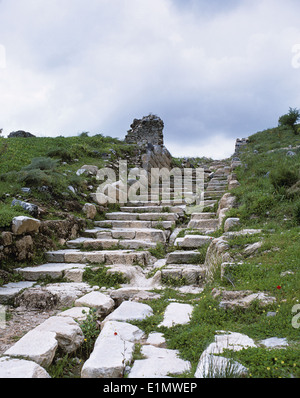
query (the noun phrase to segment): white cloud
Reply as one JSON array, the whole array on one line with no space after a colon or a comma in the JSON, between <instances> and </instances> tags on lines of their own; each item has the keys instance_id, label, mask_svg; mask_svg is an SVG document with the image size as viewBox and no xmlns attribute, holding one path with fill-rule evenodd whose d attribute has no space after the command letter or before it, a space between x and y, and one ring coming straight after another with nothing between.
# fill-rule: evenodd
<instances>
[{"instance_id":1,"label":"white cloud","mask_svg":"<svg viewBox=\"0 0 300 398\"><path fill-rule=\"evenodd\" d=\"M217 0L211 2L167 0L90 0L6 0L0 3L0 43L6 49L6 69L0 69L0 123L6 133L20 128L41 135L71 135L82 131L124 137L133 119L154 112L165 121L165 140L172 152L185 155L205 150L208 156L218 157L233 152L235 138L247 136L261 129L274 126L279 116L292 107L300 106L299 69L292 68L293 46L300 42L300 30L298 20L300 4L294 0L287 0L283 3L266 0L231 1L225 6Z\"/></svg>"}]
</instances>

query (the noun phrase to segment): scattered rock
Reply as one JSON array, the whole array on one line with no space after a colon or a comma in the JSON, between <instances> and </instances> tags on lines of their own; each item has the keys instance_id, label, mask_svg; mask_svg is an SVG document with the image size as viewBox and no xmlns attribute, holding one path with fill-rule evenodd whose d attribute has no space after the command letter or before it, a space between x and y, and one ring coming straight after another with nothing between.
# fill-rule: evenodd
<instances>
[{"instance_id":1,"label":"scattered rock","mask_svg":"<svg viewBox=\"0 0 300 398\"><path fill-rule=\"evenodd\" d=\"M263 243L261 240L260 242L258 242L248 245L247 246L244 250L243 253L248 256L255 254L258 250L262 247Z\"/></svg>"}]
</instances>

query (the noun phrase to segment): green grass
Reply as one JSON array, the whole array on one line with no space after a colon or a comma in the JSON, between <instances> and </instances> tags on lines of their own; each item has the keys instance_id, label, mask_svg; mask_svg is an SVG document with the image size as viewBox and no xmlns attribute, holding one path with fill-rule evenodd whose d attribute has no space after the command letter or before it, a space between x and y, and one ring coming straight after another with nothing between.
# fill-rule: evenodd
<instances>
[{"instance_id":1,"label":"green grass","mask_svg":"<svg viewBox=\"0 0 300 398\"><path fill-rule=\"evenodd\" d=\"M0 227L8 227L10 215L15 215L8 209L13 197L39 205L40 207L47 206L47 211L51 213L53 209L57 211L79 212L91 192L88 187L92 185L96 191L97 185L96 177L84 175L77 176L76 171L84 165L94 165L100 168L105 166L105 158L109 157L109 161L114 162L121 158L134 154L136 150L135 145L129 145L115 138L105 137L100 134L90 137L86 133L72 137L59 137L53 138L49 137L23 138L0 138L0 215L6 213L5 217L0 217ZM30 194L21 192L22 187L31 188ZM75 194L69 190L69 186L75 187ZM52 218L48 213L45 217Z\"/></svg>"}]
</instances>

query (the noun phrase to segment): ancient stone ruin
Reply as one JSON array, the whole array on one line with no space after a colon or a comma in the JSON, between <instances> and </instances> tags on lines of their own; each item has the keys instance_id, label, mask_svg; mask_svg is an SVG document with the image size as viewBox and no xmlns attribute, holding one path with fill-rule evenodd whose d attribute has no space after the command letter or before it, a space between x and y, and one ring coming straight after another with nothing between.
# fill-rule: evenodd
<instances>
[{"instance_id":1,"label":"ancient stone ruin","mask_svg":"<svg viewBox=\"0 0 300 398\"><path fill-rule=\"evenodd\" d=\"M133 123L131 124L131 128L128 132L127 136L125 137L125 141L130 144L136 143L136 144L144 146L148 144L163 146L164 144L163 134L164 122L157 116L151 114L141 119L134 119Z\"/></svg>"}]
</instances>

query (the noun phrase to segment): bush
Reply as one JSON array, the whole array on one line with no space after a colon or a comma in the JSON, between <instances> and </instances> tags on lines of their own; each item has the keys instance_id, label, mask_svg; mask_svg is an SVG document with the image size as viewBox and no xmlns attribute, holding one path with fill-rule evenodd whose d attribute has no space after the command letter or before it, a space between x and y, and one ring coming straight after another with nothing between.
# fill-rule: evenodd
<instances>
[{"instance_id":1,"label":"bush","mask_svg":"<svg viewBox=\"0 0 300 398\"><path fill-rule=\"evenodd\" d=\"M31 169L33 170L23 171L25 172L20 172L19 181L26 184L26 186L32 187L36 187L47 186L51 185L51 178L48 174L41 170L37 169Z\"/></svg>"},{"instance_id":2,"label":"bush","mask_svg":"<svg viewBox=\"0 0 300 398\"><path fill-rule=\"evenodd\" d=\"M9 205L1 205L0 210L0 228L10 228L12 221L13 218L19 216L26 214L27 214L21 206L16 206L12 207Z\"/></svg>"},{"instance_id":3,"label":"bush","mask_svg":"<svg viewBox=\"0 0 300 398\"><path fill-rule=\"evenodd\" d=\"M295 127L296 123L300 118L300 112L298 109L294 108L289 108L289 113L284 115L280 117L278 122L279 126L287 126L292 127L295 134L298 134L298 132Z\"/></svg>"},{"instance_id":4,"label":"bush","mask_svg":"<svg viewBox=\"0 0 300 398\"><path fill-rule=\"evenodd\" d=\"M281 188L288 188L294 185L298 181L299 177L299 173L296 171L286 167L280 167L270 173L270 180L272 184L277 191L280 191Z\"/></svg>"},{"instance_id":5,"label":"bush","mask_svg":"<svg viewBox=\"0 0 300 398\"><path fill-rule=\"evenodd\" d=\"M36 158L32 159L31 164L21 169L25 171L30 170L37 170L35 169L44 170L54 170L57 166L57 160L54 160L48 157L38 157L40 158Z\"/></svg>"},{"instance_id":6,"label":"bush","mask_svg":"<svg viewBox=\"0 0 300 398\"><path fill-rule=\"evenodd\" d=\"M298 201L295 206L294 215L295 220L298 226L299 224L300 226L300 201Z\"/></svg>"},{"instance_id":7,"label":"bush","mask_svg":"<svg viewBox=\"0 0 300 398\"><path fill-rule=\"evenodd\" d=\"M53 157L57 157L61 159L61 161L65 162L69 162L72 161L73 157L72 153L69 150L61 148L51 149L47 154L47 156L52 158Z\"/></svg>"}]
</instances>

